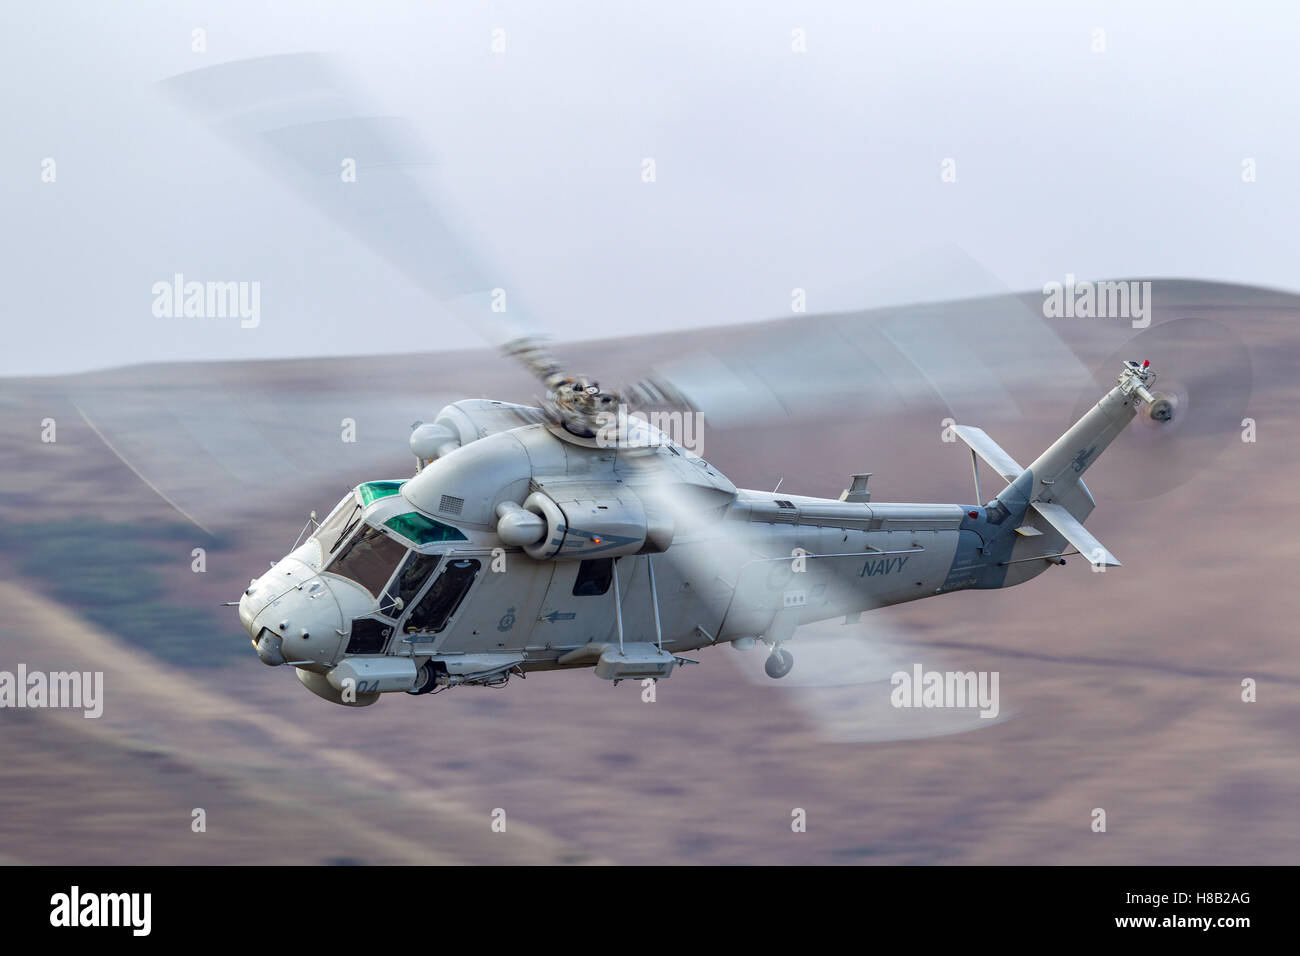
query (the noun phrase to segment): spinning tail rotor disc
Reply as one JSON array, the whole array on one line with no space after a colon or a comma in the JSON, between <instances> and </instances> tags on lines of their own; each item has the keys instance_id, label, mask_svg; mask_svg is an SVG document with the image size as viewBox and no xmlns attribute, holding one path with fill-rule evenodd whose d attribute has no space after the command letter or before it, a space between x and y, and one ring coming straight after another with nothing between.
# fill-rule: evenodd
<instances>
[{"instance_id":1,"label":"spinning tail rotor disc","mask_svg":"<svg viewBox=\"0 0 1300 956\"><path fill-rule=\"evenodd\" d=\"M1158 403L1141 409L1136 421L1117 438L1089 481L1097 497L1132 501L1154 498L1187 483L1216 460L1234 442L1239 441L1252 390L1250 353L1240 337L1227 325L1212 319L1193 317L1172 320L1140 332L1095 367L1094 380L1079 396L1073 417L1077 419L1095 403L1098 389L1113 385L1114 371L1126 360L1149 360L1157 375L1152 390Z\"/></svg>"}]
</instances>

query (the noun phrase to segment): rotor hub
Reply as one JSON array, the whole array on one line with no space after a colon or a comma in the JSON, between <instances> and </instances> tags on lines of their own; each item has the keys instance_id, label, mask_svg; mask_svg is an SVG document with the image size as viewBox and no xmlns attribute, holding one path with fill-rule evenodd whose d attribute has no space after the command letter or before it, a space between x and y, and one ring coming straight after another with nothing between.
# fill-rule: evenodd
<instances>
[{"instance_id":1,"label":"rotor hub","mask_svg":"<svg viewBox=\"0 0 1300 956\"><path fill-rule=\"evenodd\" d=\"M546 381L548 389L545 402L545 410L568 429L582 437L593 437L614 418L622 399L618 392L602 388L597 381L585 375L563 376L556 374Z\"/></svg>"}]
</instances>

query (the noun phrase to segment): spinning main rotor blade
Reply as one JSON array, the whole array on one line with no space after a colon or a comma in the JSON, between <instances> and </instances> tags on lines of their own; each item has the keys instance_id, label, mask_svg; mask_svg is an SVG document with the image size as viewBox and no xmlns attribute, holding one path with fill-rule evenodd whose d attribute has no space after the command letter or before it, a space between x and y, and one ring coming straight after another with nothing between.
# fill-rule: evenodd
<instances>
[{"instance_id":1,"label":"spinning main rotor blade","mask_svg":"<svg viewBox=\"0 0 1300 956\"><path fill-rule=\"evenodd\" d=\"M834 314L816 315L710 332L710 343L686 356L659 364L628 392L642 401L682 406L702 413L713 427L736 427L765 422L807 422L864 415L881 416L926 404L940 404L961 422L1019 420L1049 394L1071 396L1091 379L1085 366L1040 314L960 250L947 245L934 250L925 260L937 275L956 270L984 275L981 285L996 295L945 302L925 302L924 285L918 285L913 304Z\"/></svg>"},{"instance_id":2,"label":"spinning main rotor blade","mask_svg":"<svg viewBox=\"0 0 1300 956\"><path fill-rule=\"evenodd\" d=\"M703 411L712 424L748 424L810 419L884 422L909 404L939 401L964 420L1016 417L1044 386L1087 380L1072 354L1022 301L1009 297L802 318L750 328L723 328L689 336L700 345L680 361L665 363L643 382L650 399ZM468 247L437 198L431 175L431 154L406 122L381 115L359 102L356 85L327 56L305 53L233 62L180 75L162 84L180 103L422 288L481 335L544 382L559 369L512 289L500 313L493 292L506 286ZM259 379L251 394L242 383L225 384L240 400L178 392L152 415L140 390L103 390L77 396L78 408L113 450L157 492L208 527L229 514L243 494L286 482L299 466L328 457L294 447L293 422L309 419L306 430L320 429L322 444L356 405L349 398L325 418L278 380ZM427 407L392 418L394 458L399 457L408 423L431 417L439 403L431 397ZM973 260L950 249L925 258L925 269L971 271ZM245 411L249 397L261 394L274 405L281 390L295 411ZM490 393L482 373L461 388L447 375L439 383L459 396ZM355 161L355 182L340 174L346 160ZM500 397L518 391L512 382Z\"/></svg>"},{"instance_id":3,"label":"spinning main rotor blade","mask_svg":"<svg viewBox=\"0 0 1300 956\"><path fill-rule=\"evenodd\" d=\"M428 292L487 341L523 364L542 381L559 372L536 323L529 319L498 273L490 271L452 223L431 182L432 154L405 120L380 115L358 100L356 84L328 56L297 53L233 62L186 73L165 82L163 86L196 115ZM1013 418L1021 411L1018 385L1028 367L1048 381L1082 382L1086 373L1038 314L1016 301L984 299L807 318L796 332L738 329L721 344L660 367L632 390L632 397L700 410L715 426L819 418L846 404L881 411L936 397L958 417ZM926 253L922 273L988 273L968 256L946 247ZM355 161L355 182L340 176L341 162ZM918 279L916 301L926 298Z\"/></svg>"},{"instance_id":4,"label":"spinning main rotor blade","mask_svg":"<svg viewBox=\"0 0 1300 956\"><path fill-rule=\"evenodd\" d=\"M461 395L428 391L426 382L401 371L389 372L391 387L382 392L353 387L320 388L332 376L319 372L302 387L287 387L277 382L222 379L220 366L192 368L185 381L147 380L131 369L112 374L112 381L83 384L74 379L68 392L74 407L108 449L175 510L206 532L220 534L245 521L250 513L277 509L295 521L312 509L327 509L363 477L405 475L409 470L409 454L405 450L411 422Z\"/></svg>"},{"instance_id":5,"label":"spinning main rotor blade","mask_svg":"<svg viewBox=\"0 0 1300 956\"><path fill-rule=\"evenodd\" d=\"M514 292L482 260L451 221L444 205L435 201L431 172L434 157L407 121L378 114L357 99L357 85L327 55L291 54L231 62L182 74L161 83L164 89L196 116L238 146L278 180L286 184L421 287L496 348L539 337L540 329L525 317Z\"/></svg>"},{"instance_id":6,"label":"spinning main rotor blade","mask_svg":"<svg viewBox=\"0 0 1300 956\"><path fill-rule=\"evenodd\" d=\"M543 377L556 366L512 289L504 298L494 292L505 286L468 247L441 206L432 199L431 154L404 120L380 115L357 101L354 84L327 55L301 54L237 61L180 75L160 84L176 101L417 284L486 341L513 356L534 376ZM240 375L239 371L207 366L192 369L178 382L167 372L146 382L128 370L110 376L122 381L86 387L74 378L71 391L77 410L109 449L172 506L205 530L226 528L251 498L263 498L291 485L308 465L315 478L354 475L375 442L406 468L405 446L411 422L431 418L441 404L493 387L494 371L450 385L455 391L428 392L427 377L401 360L388 360L379 390L336 374L312 374L310 360L302 366L306 379ZM346 420L357 423L358 443L340 443L340 428ZM355 176L343 176L345 162L355 162ZM443 373L440 386L458 376Z\"/></svg>"}]
</instances>

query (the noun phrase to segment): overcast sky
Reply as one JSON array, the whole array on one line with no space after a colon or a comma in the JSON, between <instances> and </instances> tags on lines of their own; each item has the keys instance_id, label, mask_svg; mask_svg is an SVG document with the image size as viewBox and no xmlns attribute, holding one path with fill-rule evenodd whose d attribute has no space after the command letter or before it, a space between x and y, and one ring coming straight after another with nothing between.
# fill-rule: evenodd
<instances>
[{"instance_id":1,"label":"overcast sky","mask_svg":"<svg viewBox=\"0 0 1300 956\"><path fill-rule=\"evenodd\" d=\"M957 296L1081 277L1182 276L1296 288L1300 93L1295 4L1201 3L597 2L101 2L6 4L0 24L0 192L3 292L0 375L60 373L145 361L372 353L470 346L478 341L411 282L174 105L156 85L169 76L229 60L305 50L338 53L378 111L408 116L438 155L437 185L474 244L561 340L789 316L792 288L805 288L811 313ZM188 279L260 282L261 324L252 330L231 319L155 317L151 287L179 272ZM655 160L656 182L642 182L643 159ZM493 52L493 28L504 30L505 52ZM804 30L806 53L792 50L794 30ZM956 182L942 180L945 159L955 161ZM1253 160L1257 181L1243 182L1243 161ZM55 181L42 182L44 160L54 159ZM206 51L193 50L195 28L205 30Z\"/></svg>"}]
</instances>

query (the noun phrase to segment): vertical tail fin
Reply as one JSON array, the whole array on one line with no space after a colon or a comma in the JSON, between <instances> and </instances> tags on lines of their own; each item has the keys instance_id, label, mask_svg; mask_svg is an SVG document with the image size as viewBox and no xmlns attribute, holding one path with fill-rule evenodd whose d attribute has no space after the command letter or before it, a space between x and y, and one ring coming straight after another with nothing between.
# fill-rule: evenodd
<instances>
[{"instance_id":1,"label":"vertical tail fin","mask_svg":"<svg viewBox=\"0 0 1300 956\"><path fill-rule=\"evenodd\" d=\"M1094 565L1120 565L1119 561L1081 524L1095 505L1081 476L1134 418L1142 404L1146 403L1146 413L1159 422L1169 420L1173 411L1168 401L1151 393L1148 388L1155 380L1148 364L1129 361L1120 374L1115 385L1097 404L1026 468L1022 468L981 430L959 425L956 433L1009 483L989 504L990 513L996 511L1019 522L1028 512L1039 516Z\"/></svg>"}]
</instances>

